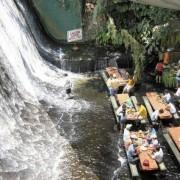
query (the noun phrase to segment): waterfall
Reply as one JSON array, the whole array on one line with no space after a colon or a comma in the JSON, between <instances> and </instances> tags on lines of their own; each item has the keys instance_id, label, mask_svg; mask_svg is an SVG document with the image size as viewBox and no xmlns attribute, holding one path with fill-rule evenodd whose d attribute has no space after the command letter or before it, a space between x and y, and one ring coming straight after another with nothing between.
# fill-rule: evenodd
<instances>
[{"instance_id":1,"label":"waterfall","mask_svg":"<svg viewBox=\"0 0 180 180\"><path fill-rule=\"evenodd\" d=\"M58 133L56 126L51 120L48 115L45 108L41 105L40 100L44 101L48 104L48 108L56 105L61 109L63 117L63 112L73 111L79 111L88 108L88 104L82 100L76 102L73 100L66 102L63 98L63 86L65 79L63 75L64 72L47 63L40 55L36 47L36 43L33 38L32 34L29 30L25 20L13 0L0 0L0 86L0 168L0 179L10 179L14 180L19 179L27 180L44 179L42 180L70 179L71 175L70 163L69 155L74 153L68 141ZM69 74L70 78L76 76L73 74Z\"/></svg>"}]
</instances>

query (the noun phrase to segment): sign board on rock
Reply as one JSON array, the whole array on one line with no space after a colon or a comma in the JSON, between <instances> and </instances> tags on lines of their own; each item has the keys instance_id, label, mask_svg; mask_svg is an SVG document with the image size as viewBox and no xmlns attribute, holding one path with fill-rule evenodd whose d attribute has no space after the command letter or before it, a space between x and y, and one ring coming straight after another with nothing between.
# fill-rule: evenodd
<instances>
[{"instance_id":1,"label":"sign board on rock","mask_svg":"<svg viewBox=\"0 0 180 180\"><path fill-rule=\"evenodd\" d=\"M67 31L67 40L68 42L72 42L82 40L82 30L80 27L79 29L75 29L73 30Z\"/></svg>"}]
</instances>

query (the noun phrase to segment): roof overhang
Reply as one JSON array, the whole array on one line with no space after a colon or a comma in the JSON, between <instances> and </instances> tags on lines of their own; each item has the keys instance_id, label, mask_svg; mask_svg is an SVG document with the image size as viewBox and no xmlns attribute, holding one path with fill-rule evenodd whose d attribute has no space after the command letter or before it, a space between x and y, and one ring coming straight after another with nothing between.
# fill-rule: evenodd
<instances>
[{"instance_id":1,"label":"roof overhang","mask_svg":"<svg viewBox=\"0 0 180 180\"><path fill-rule=\"evenodd\" d=\"M149 5L156 6L164 8L172 9L176 10L180 10L180 0L130 0L137 3L139 3Z\"/></svg>"}]
</instances>

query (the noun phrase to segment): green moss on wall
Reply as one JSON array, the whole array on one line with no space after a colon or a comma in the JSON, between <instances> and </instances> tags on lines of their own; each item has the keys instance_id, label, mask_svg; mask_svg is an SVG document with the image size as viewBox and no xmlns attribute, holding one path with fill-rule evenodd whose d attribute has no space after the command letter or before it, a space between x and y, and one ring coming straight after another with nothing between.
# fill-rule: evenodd
<instances>
[{"instance_id":1,"label":"green moss on wall","mask_svg":"<svg viewBox=\"0 0 180 180\"><path fill-rule=\"evenodd\" d=\"M57 40L66 40L67 36L67 31L79 28L81 28L82 21L81 16L81 8L80 1L78 0L31 0L39 16L42 23L42 24L49 35L53 38Z\"/></svg>"}]
</instances>

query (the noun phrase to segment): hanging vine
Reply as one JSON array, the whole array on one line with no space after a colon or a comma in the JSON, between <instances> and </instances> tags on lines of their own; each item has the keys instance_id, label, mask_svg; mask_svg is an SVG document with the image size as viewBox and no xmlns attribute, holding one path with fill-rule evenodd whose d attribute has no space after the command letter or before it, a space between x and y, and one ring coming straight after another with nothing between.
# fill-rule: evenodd
<instances>
[{"instance_id":1,"label":"hanging vine","mask_svg":"<svg viewBox=\"0 0 180 180\"><path fill-rule=\"evenodd\" d=\"M140 80L144 65L145 57L145 50L143 46L134 38L129 34L127 30L123 29L122 29L118 31L114 23L113 19L109 16L109 20L108 22L106 31L101 32L98 36L97 39L97 43L99 43L103 45L106 45L111 44L117 46L125 44L126 49L130 47L132 52L132 55L134 63L135 68L134 73L136 80Z\"/></svg>"},{"instance_id":2,"label":"hanging vine","mask_svg":"<svg viewBox=\"0 0 180 180\"><path fill-rule=\"evenodd\" d=\"M180 23L174 23L174 25L169 26L170 22L179 22L180 17L178 15L178 11L170 10L157 7L149 6L144 5L135 3L125 0L112 0L107 2L106 9L103 9L104 14L106 14L107 20L107 24L104 30L97 35L97 42L104 45L109 45L116 46L125 45L126 48L131 48L133 58L135 67L135 75L138 81L141 77L141 74L144 68L144 66L150 64L156 58L152 58L160 51L162 46L165 47L173 47L180 42L180 27L176 25ZM98 13L98 11L103 10L101 6L105 7L101 0L97 0L97 11L94 15L94 18ZM145 53L146 55L147 58L145 58ZM174 27L177 27L176 30Z\"/></svg>"}]
</instances>

